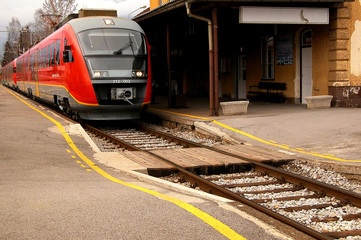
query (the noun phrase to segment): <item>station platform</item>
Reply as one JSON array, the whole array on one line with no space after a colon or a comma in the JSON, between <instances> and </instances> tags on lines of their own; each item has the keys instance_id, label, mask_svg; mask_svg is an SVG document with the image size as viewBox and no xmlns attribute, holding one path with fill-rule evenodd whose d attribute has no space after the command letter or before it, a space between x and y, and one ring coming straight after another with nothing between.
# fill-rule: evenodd
<instances>
[{"instance_id":1,"label":"station platform","mask_svg":"<svg viewBox=\"0 0 361 240\"><path fill-rule=\"evenodd\" d=\"M156 117L207 133L211 136L217 136L228 141L233 141L264 150L281 153L316 164L327 169L331 169L341 173L356 174L361 173L361 150L359 144L361 137L361 130L359 126L361 114L361 108L344 108L310 109L304 104L298 104L255 102L250 102L247 114L232 116L224 116L220 107L220 116L210 116L209 103L207 98L199 98L187 99L186 107L168 108L168 102L167 97L158 97L155 103L150 106L148 113Z\"/></svg>"},{"instance_id":2,"label":"station platform","mask_svg":"<svg viewBox=\"0 0 361 240\"><path fill-rule=\"evenodd\" d=\"M253 210L243 206L244 211L236 210L229 206L227 200L161 180L130 170L140 166L119 153L103 153L95 152L72 123L20 95L0 86L0 196L2 202L0 226L0 238L57 239L71 238L88 239L205 239L227 239L230 234L240 239L309 239L305 235L279 223L274 227L274 220L263 216L261 221L247 214ZM346 171L358 171L360 165L358 144L361 136L358 126L361 109L336 109L308 110L304 105L283 104L251 103L247 115L210 117L207 100L196 99L188 102L189 107L170 109L164 104L153 104L148 112L154 116L186 126L215 134L226 141L235 141L249 147L285 154L293 158L306 158L316 162L327 162L333 165L338 165ZM126 168L124 162L130 165ZM190 211L186 209L199 209ZM317 153L314 149L320 149Z\"/></svg>"},{"instance_id":3,"label":"station platform","mask_svg":"<svg viewBox=\"0 0 361 240\"><path fill-rule=\"evenodd\" d=\"M230 206L228 200L204 193L139 173L110 167L97 160L93 150L76 129L75 125L49 110L43 108L36 103L12 91L0 86L0 197L1 201L0 238L5 239L211 239L290 239L290 235L296 239L308 239L304 234L281 224L276 228L246 213L253 210L241 205L241 210ZM274 219L268 222L274 224Z\"/></svg>"}]
</instances>

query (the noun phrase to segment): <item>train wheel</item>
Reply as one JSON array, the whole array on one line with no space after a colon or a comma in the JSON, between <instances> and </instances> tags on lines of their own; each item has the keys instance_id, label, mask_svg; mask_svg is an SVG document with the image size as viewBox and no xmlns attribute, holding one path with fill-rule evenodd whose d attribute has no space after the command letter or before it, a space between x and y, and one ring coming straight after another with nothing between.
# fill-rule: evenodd
<instances>
[{"instance_id":1,"label":"train wheel","mask_svg":"<svg viewBox=\"0 0 361 240\"><path fill-rule=\"evenodd\" d=\"M59 96L54 96L54 100L61 111L65 113L68 116L76 121L79 121L80 119L79 115L75 110L74 112L70 106L69 102L67 98L63 98L63 100L59 100L58 97Z\"/></svg>"},{"instance_id":2,"label":"train wheel","mask_svg":"<svg viewBox=\"0 0 361 240\"><path fill-rule=\"evenodd\" d=\"M71 118L76 121L80 121L80 117L78 113L76 111L72 111Z\"/></svg>"},{"instance_id":3,"label":"train wheel","mask_svg":"<svg viewBox=\"0 0 361 240\"><path fill-rule=\"evenodd\" d=\"M32 89L30 88L28 88L28 94L27 92L28 97L32 99L32 100L36 100L35 96L32 94Z\"/></svg>"}]
</instances>

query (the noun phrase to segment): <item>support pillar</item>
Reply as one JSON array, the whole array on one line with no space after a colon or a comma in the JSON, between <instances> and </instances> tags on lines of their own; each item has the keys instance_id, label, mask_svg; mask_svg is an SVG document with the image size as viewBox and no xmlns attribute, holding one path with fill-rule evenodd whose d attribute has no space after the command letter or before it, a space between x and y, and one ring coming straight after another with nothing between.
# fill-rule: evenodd
<instances>
[{"instance_id":1,"label":"support pillar","mask_svg":"<svg viewBox=\"0 0 361 240\"><path fill-rule=\"evenodd\" d=\"M212 13L213 33L213 51L214 49L213 56L213 64L214 64L213 68L214 74L213 78L214 84L214 114L219 117L219 108L218 83L219 78L218 59L218 21L217 12L218 14L217 8L213 8Z\"/></svg>"},{"instance_id":2,"label":"support pillar","mask_svg":"<svg viewBox=\"0 0 361 240\"><path fill-rule=\"evenodd\" d=\"M172 106L172 85L171 72L171 68L170 63L171 65L170 47L170 29L169 22L166 27L166 34L167 52L167 65L168 83L168 108L171 108Z\"/></svg>"}]
</instances>

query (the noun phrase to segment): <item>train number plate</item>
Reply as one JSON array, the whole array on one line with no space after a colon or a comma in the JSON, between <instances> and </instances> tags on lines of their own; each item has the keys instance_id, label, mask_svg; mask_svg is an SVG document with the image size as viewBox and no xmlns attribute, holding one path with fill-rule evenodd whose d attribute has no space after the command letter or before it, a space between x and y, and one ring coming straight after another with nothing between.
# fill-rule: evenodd
<instances>
[{"instance_id":1,"label":"train number plate","mask_svg":"<svg viewBox=\"0 0 361 240\"><path fill-rule=\"evenodd\" d=\"M131 83L131 80L129 79L124 79L120 80L113 80L113 83Z\"/></svg>"}]
</instances>

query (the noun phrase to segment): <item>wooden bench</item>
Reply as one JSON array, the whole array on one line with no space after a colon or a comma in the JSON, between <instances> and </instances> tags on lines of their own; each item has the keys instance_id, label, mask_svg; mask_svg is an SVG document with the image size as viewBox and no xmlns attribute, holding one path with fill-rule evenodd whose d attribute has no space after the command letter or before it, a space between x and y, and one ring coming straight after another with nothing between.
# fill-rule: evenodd
<instances>
[{"instance_id":1,"label":"wooden bench","mask_svg":"<svg viewBox=\"0 0 361 240\"><path fill-rule=\"evenodd\" d=\"M285 102L285 97L283 91L286 90L286 83L276 82L259 82L258 86L250 86L249 89L248 93L247 98L251 100L257 100L275 102Z\"/></svg>"}]
</instances>

